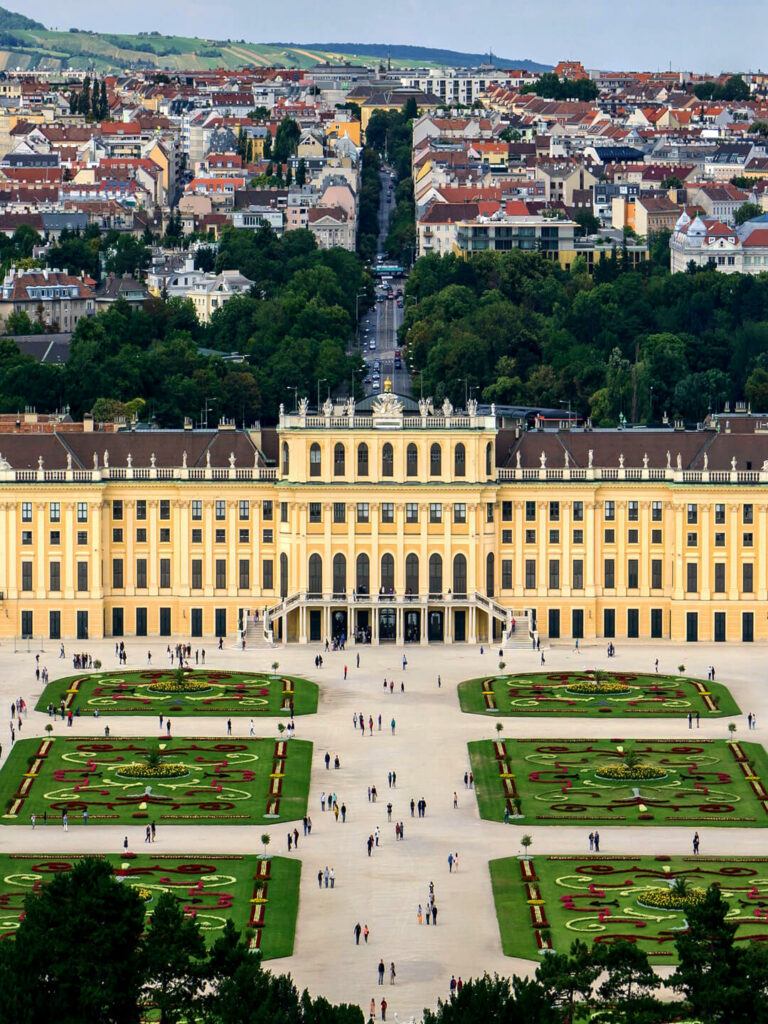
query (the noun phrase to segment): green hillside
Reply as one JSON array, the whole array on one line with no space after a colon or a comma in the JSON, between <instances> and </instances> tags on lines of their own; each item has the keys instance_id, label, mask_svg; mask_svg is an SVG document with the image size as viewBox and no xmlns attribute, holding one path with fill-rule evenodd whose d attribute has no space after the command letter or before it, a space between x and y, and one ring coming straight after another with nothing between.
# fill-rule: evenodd
<instances>
[{"instance_id":1,"label":"green hillside","mask_svg":"<svg viewBox=\"0 0 768 1024\"><path fill-rule=\"evenodd\" d=\"M201 70L218 67L234 69L244 66L277 66L305 68L321 62L361 64L374 67L381 63L381 48L361 44L338 44L343 50L314 45L286 44L255 44L240 40L219 40L180 36L167 36L156 32L132 34L95 33L86 30L52 31L24 16L0 7L0 69L40 70L91 69L100 72L139 68L154 68L172 71L183 69ZM392 47L393 54L402 53L391 61L393 68L412 66L439 66L447 63L457 65L474 63L477 55L423 48ZM414 59L410 50L418 50L419 60ZM529 62L517 61L514 66L524 66ZM355 52L355 45L360 45L362 52ZM450 53L453 59L445 60L445 55Z\"/></svg>"}]
</instances>

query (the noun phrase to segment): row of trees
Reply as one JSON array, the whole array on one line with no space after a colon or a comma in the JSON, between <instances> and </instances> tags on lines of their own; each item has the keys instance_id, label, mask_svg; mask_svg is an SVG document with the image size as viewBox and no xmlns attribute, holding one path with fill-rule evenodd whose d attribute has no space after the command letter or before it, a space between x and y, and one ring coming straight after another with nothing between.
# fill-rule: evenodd
<instances>
[{"instance_id":1,"label":"row of trees","mask_svg":"<svg viewBox=\"0 0 768 1024\"><path fill-rule=\"evenodd\" d=\"M561 78L554 72L546 72L535 82L526 85L521 88L520 93L532 93L541 97L562 100L572 99L589 102L597 98L599 91L595 82L588 78L575 80Z\"/></svg>"},{"instance_id":2,"label":"row of trees","mask_svg":"<svg viewBox=\"0 0 768 1024\"><path fill-rule=\"evenodd\" d=\"M710 268L676 276L652 263L632 270L619 250L600 262L591 276L579 260L568 273L541 255L516 251L508 253L485 252L461 261L453 256L423 256L417 263L406 287L407 307L401 338L417 371L423 371L424 392L463 403L465 385L488 402L569 407L591 417L595 425L615 425L621 413L631 421L659 421L664 413L695 422L727 401L749 399L755 409L768 409L768 275L723 275ZM662 238L654 247L663 259L668 251Z\"/></svg>"},{"instance_id":3,"label":"row of trees","mask_svg":"<svg viewBox=\"0 0 768 1024\"><path fill-rule=\"evenodd\" d=\"M413 121L419 112L414 98L410 98L400 111L375 110L369 119L366 135L368 145L381 156L384 154L397 173L397 186L395 194L395 207L391 214L388 234L385 243L386 250L394 257L401 260L408 254L412 256L415 250L415 212L412 177L412 151Z\"/></svg>"},{"instance_id":4,"label":"row of trees","mask_svg":"<svg viewBox=\"0 0 768 1024\"><path fill-rule=\"evenodd\" d=\"M197 921L184 915L183 902L167 892L154 898L152 914L145 925L145 905L136 888L115 877L111 866L103 860L85 859L57 875L40 893L29 896L14 942L0 942L1 1024L46 1024L53 1019L65 1024L138 1024L149 1013L162 1024L192 1021L215 1024L363 1024L363 1014L357 1006L334 1005L296 989L289 976L275 976L262 968L260 954L250 952L247 939L228 920L219 937L208 949Z\"/></svg>"},{"instance_id":5,"label":"row of trees","mask_svg":"<svg viewBox=\"0 0 768 1024\"><path fill-rule=\"evenodd\" d=\"M109 116L109 108L105 80L99 81L94 79L92 84L90 77L86 76L83 81L82 87L79 92L73 89L69 99L70 113L83 115L88 121L105 121Z\"/></svg>"},{"instance_id":6,"label":"row of trees","mask_svg":"<svg viewBox=\"0 0 768 1024\"><path fill-rule=\"evenodd\" d=\"M698 83L693 86L693 92L698 99L706 101L711 100L736 101L749 99L750 93L750 88L741 75L730 75L724 83L713 81L707 81Z\"/></svg>"}]
</instances>

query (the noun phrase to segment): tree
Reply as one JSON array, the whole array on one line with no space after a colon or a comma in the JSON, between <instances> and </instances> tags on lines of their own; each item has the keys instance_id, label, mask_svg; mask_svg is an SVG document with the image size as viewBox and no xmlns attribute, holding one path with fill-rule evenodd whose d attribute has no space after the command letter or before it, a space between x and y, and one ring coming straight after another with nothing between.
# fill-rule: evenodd
<instances>
[{"instance_id":1,"label":"tree","mask_svg":"<svg viewBox=\"0 0 768 1024\"><path fill-rule=\"evenodd\" d=\"M481 978L469 979L450 1001L439 1000L436 1012L425 1008L423 1018L423 1024L476 1024L481 1021L487 1024L512 1024L519 1021L528 1024L553 1024L559 1019L557 1013L548 1004L545 989L535 981L516 977L508 978L484 974Z\"/></svg>"},{"instance_id":2,"label":"tree","mask_svg":"<svg viewBox=\"0 0 768 1024\"><path fill-rule=\"evenodd\" d=\"M597 989L599 1000L606 1008L610 1008L614 1019L631 1024L645 1020L649 1011L658 1011L658 1004L651 994L662 985L661 978L656 974L649 962L647 953L636 944L623 940L605 943L596 942L593 946L593 956L596 963L604 971L606 976Z\"/></svg>"},{"instance_id":3,"label":"tree","mask_svg":"<svg viewBox=\"0 0 768 1024\"><path fill-rule=\"evenodd\" d=\"M768 371L760 367L756 367L747 379L745 387L745 396L755 411L761 411L768 410Z\"/></svg>"},{"instance_id":4,"label":"tree","mask_svg":"<svg viewBox=\"0 0 768 1024\"><path fill-rule=\"evenodd\" d=\"M199 968L206 954L205 943L196 919L185 916L181 903L170 893L161 893L147 928L143 949L144 969L148 979L145 983L144 994L160 1012L160 1024L172 1024L192 1017L199 984Z\"/></svg>"},{"instance_id":5,"label":"tree","mask_svg":"<svg viewBox=\"0 0 768 1024\"><path fill-rule=\"evenodd\" d=\"M768 122L761 120L755 120L751 125L749 129L751 133L755 133L764 138L768 137Z\"/></svg>"},{"instance_id":6,"label":"tree","mask_svg":"<svg viewBox=\"0 0 768 1024\"><path fill-rule=\"evenodd\" d=\"M61 1024L89 1021L99 1024L133 1024L139 1020L139 995L142 978L140 942L145 916L144 904L134 888L117 880L108 861L87 858L75 864L71 871L58 873L39 893L26 897L24 917L18 928L11 958L15 976L12 990L4 989L4 1000L16 1008L15 1015L18 1024L37 1024L49 1020L52 1006Z\"/></svg>"},{"instance_id":7,"label":"tree","mask_svg":"<svg viewBox=\"0 0 768 1024\"><path fill-rule=\"evenodd\" d=\"M548 955L535 972L536 981L542 986L551 1005L561 1010L568 1021L573 1021L579 1004L587 1002L591 996L593 984L599 975L601 969L592 958L590 948L584 943L577 940L572 945L569 954L555 952Z\"/></svg>"},{"instance_id":8,"label":"tree","mask_svg":"<svg viewBox=\"0 0 768 1024\"><path fill-rule=\"evenodd\" d=\"M734 212L734 221L737 227L748 221L761 216L763 212L762 208L757 204L750 202L746 202Z\"/></svg>"},{"instance_id":9,"label":"tree","mask_svg":"<svg viewBox=\"0 0 768 1024\"><path fill-rule=\"evenodd\" d=\"M600 225L599 219L593 214L591 210L585 209L579 209L575 216L574 220L579 226L581 230L580 233L583 236L595 234L599 231Z\"/></svg>"},{"instance_id":10,"label":"tree","mask_svg":"<svg viewBox=\"0 0 768 1024\"><path fill-rule=\"evenodd\" d=\"M296 176L296 184L300 187L304 186L306 182L306 162L303 157L298 161Z\"/></svg>"},{"instance_id":11,"label":"tree","mask_svg":"<svg viewBox=\"0 0 768 1024\"><path fill-rule=\"evenodd\" d=\"M285 116L278 126L272 150L272 158L279 164L285 163L291 156L295 155L301 135L301 130L295 119Z\"/></svg>"},{"instance_id":12,"label":"tree","mask_svg":"<svg viewBox=\"0 0 768 1024\"><path fill-rule=\"evenodd\" d=\"M679 189L683 187L683 184L680 178L676 175L671 175L662 180L660 187L667 190L675 189Z\"/></svg>"}]
</instances>

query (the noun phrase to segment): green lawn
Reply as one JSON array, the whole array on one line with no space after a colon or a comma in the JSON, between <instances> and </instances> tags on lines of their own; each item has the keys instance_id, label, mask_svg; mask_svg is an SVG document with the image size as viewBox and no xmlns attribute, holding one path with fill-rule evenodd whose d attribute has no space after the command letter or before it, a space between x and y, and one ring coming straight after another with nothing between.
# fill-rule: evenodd
<instances>
[{"instance_id":1,"label":"green lawn","mask_svg":"<svg viewBox=\"0 0 768 1024\"><path fill-rule=\"evenodd\" d=\"M587 671L580 673L575 672L529 673L488 677L463 681L458 688L462 712L500 716L515 715L626 717L670 717L687 719L688 714L699 714L700 719L739 715L741 711L726 686L687 677L654 674L598 672L597 676ZM574 686L583 688L585 684L604 688L612 692L579 693L569 689Z\"/></svg>"},{"instance_id":2,"label":"green lawn","mask_svg":"<svg viewBox=\"0 0 768 1024\"><path fill-rule=\"evenodd\" d=\"M491 861L489 866L504 955L533 959L540 958L544 947L567 953L573 941L608 942L625 937L647 953L656 965L676 963L675 935L686 926L684 910L643 907L641 894L651 889L667 890L672 880L682 875L695 890L717 883L731 907L729 919L738 924L737 941L766 940L764 908L768 902L768 858L731 858L644 856L626 857L586 854L580 857L535 855L524 860L513 857Z\"/></svg>"},{"instance_id":3,"label":"green lawn","mask_svg":"<svg viewBox=\"0 0 768 1024\"><path fill-rule=\"evenodd\" d=\"M36 706L37 711L60 710L63 700L65 712L107 715L184 716L244 716L257 717L289 715L291 699L295 716L316 713L318 701L318 685L303 678L259 672L231 672L209 668L184 673L181 680L177 669L162 670L80 673L55 680L46 686Z\"/></svg>"},{"instance_id":4,"label":"green lawn","mask_svg":"<svg viewBox=\"0 0 768 1024\"><path fill-rule=\"evenodd\" d=\"M768 758L763 747L755 743L697 740L694 733L691 738L674 741L512 739L469 743L469 749L480 815L485 819L503 821L506 808L520 825L583 824L587 830L609 824L680 825L694 829L709 825L768 826ZM644 764L665 774L660 778L617 782L599 777L598 771L622 764L622 752L632 746Z\"/></svg>"},{"instance_id":5,"label":"green lawn","mask_svg":"<svg viewBox=\"0 0 768 1024\"><path fill-rule=\"evenodd\" d=\"M171 891L182 904L187 914L195 916L208 943L215 941L229 917L241 933L249 925L254 928L254 942L267 960L292 955L299 894L301 861L278 857L262 861L253 856L202 856L198 854L185 857L138 853L129 857L110 855L105 858L124 882L146 890L153 895L147 901L147 915L152 914L154 898L162 892ZM61 855L0 855L0 939L12 938L18 927L26 896L41 889L54 875L73 866L75 859L62 859Z\"/></svg>"},{"instance_id":6,"label":"green lawn","mask_svg":"<svg viewBox=\"0 0 768 1024\"><path fill-rule=\"evenodd\" d=\"M17 741L0 773L0 792L5 822L29 824L31 815L60 823L67 812L70 827L84 828L83 811L87 811L89 823L146 825L154 820L158 825L196 822L203 824L259 824L300 819L306 812L313 743L303 740L172 738L91 738L63 737L50 740L33 739ZM117 772L129 764L142 764L152 752L159 753L163 764L180 764L180 776L168 778L149 777L121 778Z\"/></svg>"}]
</instances>

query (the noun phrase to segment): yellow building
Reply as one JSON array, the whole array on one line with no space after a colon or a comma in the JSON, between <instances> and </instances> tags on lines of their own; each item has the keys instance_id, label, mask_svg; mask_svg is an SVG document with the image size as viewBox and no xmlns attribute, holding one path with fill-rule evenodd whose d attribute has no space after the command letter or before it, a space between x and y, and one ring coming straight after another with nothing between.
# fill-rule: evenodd
<instances>
[{"instance_id":1,"label":"yellow building","mask_svg":"<svg viewBox=\"0 0 768 1024\"><path fill-rule=\"evenodd\" d=\"M0 636L60 638L235 635L257 608L270 640L303 643L343 635L364 641L529 643L529 628L545 639L579 637L735 641L768 640L768 500L768 422L740 413L696 432L677 429L609 431L507 428L493 407L482 414L472 401L465 413L387 394L353 405L328 402L316 413L302 400L294 414L282 411L277 428L242 431L227 423L214 430L93 430L0 434Z\"/></svg>"}]
</instances>

